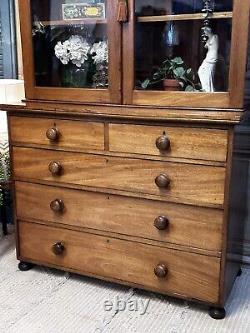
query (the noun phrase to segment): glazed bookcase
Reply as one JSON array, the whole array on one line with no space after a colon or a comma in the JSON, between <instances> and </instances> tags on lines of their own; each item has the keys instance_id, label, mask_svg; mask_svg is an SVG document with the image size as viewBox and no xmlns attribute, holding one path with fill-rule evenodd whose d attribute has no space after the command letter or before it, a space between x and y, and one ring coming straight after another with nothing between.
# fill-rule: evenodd
<instances>
[{"instance_id":1,"label":"glazed bookcase","mask_svg":"<svg viewBox=\"0 0 250 333\"><path fill-rule=\"evenodd\" d=\"M234 126L240 122L244 111L244 92L250 3L246 1L144 0L57 1L19 0L21 22L26 98L24 105L3 107L8 113L16 212L17 252L20 270L28 270L35 264L53 267L206 304L210 307L210 315L218 320L225 317L224 307L236 277L240 274L240 264L234 260L234 245L241 234L242 221L233 219L230 191L233 158ZM200 76L200 67L211 48L213 52L213 61L207 65L211 73ZM211 91L204 90L203 78L211 80ZM167 76L158 70L167 66L170 62L175 68L167 67ZM170 80L172 85L167 85L165 79Z\"/></svg>"}]
</instances>

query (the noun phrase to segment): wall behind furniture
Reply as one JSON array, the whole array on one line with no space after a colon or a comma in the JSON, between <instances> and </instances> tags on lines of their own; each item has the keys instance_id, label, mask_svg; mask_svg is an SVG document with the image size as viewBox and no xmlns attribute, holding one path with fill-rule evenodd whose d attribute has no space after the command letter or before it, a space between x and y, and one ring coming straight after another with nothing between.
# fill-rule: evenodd
<instances>
[{"instance_id":1,"label":"wall behind furniture","mask_svg":"<svg viewBox=\"0 0 250 333\"><path fill-rule=\"evenodd\" d=\"M7 130L6 121L6 114L4 112L0 112L0 134Z\"/></svg>"},{"instance_id":2,"label":"wall behind furniture","mask_svg":"<svg viewBox=\"0 0 250 333\"><path fill-rule=\"evenodd\" d=\"M23 80L23 72L22 55L21 48L20 25L18 4L18 0L13 1L11 0L0 0L1 4L0 7L0 54L0 78L5 79L7 78L11 79L15 79L17 76L19 80ZM0 103L16 103L21 101L21 99L24 99L24 94L23 81L12 80L0 80ZM0 139L4 137L7 132L7 121L5 112L0 112ZM12 44L10 43L14 43L16 50L15 55L8 53L8 57L6 56L6 53L1 52L1 46L3 50L6 46ZM12 20L6 18L9 12L12 16ZM9 61L14 58L14 64L11 64ZM3 30L1 22L5 25ZM9 59L8 62L5 61L6 57ZM5 20L1 19L3 17L5 17ZM16 34L16 38L14 37Z\"/></svg>"},{"instance_id":3,"label":"wall behind furniture","mask_svg":"<svg viewBox=\"0 0 250 333\"><path fill-rule=\"evenodd\" d=\"M245 102L248 110L245 115L244 120L241 125L236 127L235 157L238 161L241 172L238 176L240 180L244 174L246 184L239 189L241 194L237 200L241 200L241 205L244 206L245 204L245 209L239 213L239 218L244 218L245 228L244 237L239 246L243 248L243 258L244 262L250 263L250 34L249 36L248 59L246 82L246 98ZM245 214L242 217L241 213Z\"/></svg>"},{"instance_id":4,"label":"wall behind furniture","mask_svg":"<svg viewBox=\"0 0 250 333\"><path fill-rule=\"evenodd\" d=\"M21 41L20 26L19 9L18 0L15 0L15 13L16 31L16 40L17 58L17 77L19 80L23 80L23 69L22 50Z\"/></svg>"},{"instance_id":5,"label":"wall behind furniture","mask_svg":"<svg viewBox=\"0 0 250 333\"><path fill-rule=\"evenodd\" d=\"M16 78L17 72L16 46L15 15L15 9L14 0L1 0L0 3L0 54L1 58L0 69L1 74L0 78L11 79Z\"/></svg>"}]
</instances>

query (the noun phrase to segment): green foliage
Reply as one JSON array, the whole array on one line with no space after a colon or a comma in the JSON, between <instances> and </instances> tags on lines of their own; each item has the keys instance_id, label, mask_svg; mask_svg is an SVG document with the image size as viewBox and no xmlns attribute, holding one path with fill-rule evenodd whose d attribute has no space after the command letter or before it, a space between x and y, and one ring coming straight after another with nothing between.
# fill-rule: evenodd
<instances>
[{"instance_id":1,"label":"green foliage","mask_svg":"<svg viewBox=\"0 0 250 333\"><path fill-rule=\"evenodd\" d=\"M151 78L148 78L141 83L141 87L146 90L150 86L158 83L166 79L174 79L178 81L183 90L188 91L195 91L200 89L199 84L195 84L196 76L192 69L187 67L181 57L176 57L172 59L167 59L161 63L161 67L160 65L153 74Z\"/></svg>"},{"instance_id":2,"label":"green foliage","mask_svg":"<svg viewBox=\"0 0 250 333\"><path fill-rule=\"evenodd\" d=\"M0 189L0 207L3 206L3 194L1 188Z\"/></svg>"},{"instance_id":3,"label":"green foliage","mask_svg":"<svg viewBox=\"0 0 250 333\"><path fill-rule=\"evenodd\" d=\"M0 183L8 181L10 178L10 162L9 153L0 153ZM3 204L3 201L2 192L0 188L0 206L4 205Z\"/></svg>"}]
</instances>

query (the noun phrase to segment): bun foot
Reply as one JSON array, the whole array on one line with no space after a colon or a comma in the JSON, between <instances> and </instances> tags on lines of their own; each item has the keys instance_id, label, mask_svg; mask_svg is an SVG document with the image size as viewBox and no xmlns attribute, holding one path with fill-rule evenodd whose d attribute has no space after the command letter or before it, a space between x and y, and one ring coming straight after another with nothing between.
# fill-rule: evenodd
<instances>
[{"instance_id":1,"label":"bun foot","mask_svg":"<svg viewBox=\"0 0 250 333\"><path fill-rule=\"evenodd\" d=\"M34 267L34 264L29 263L21 261L18 265L19 270L22 271L28 271Z\"/></svg>"},{"instance_id":2,"label":"bun foot","mask_svg":"<svg viewBox=\"0 0 250 333\"><path fill-rule=\"evenodd\" d=\"M211 307L209 310L209 315L214 319L220 320L225 318L226 314L225 309L223 308Z\"/></svg>"},{"instance_id":3,"label":"bun foot","mask_svg":"<svg viewBox=\"0 0 250 333\"><path fill-rule=\"evenodd\" d=\"M242 274L242 269L239 269L237 276L238 277L240 277Z\"/></svg>"}]
</instances>

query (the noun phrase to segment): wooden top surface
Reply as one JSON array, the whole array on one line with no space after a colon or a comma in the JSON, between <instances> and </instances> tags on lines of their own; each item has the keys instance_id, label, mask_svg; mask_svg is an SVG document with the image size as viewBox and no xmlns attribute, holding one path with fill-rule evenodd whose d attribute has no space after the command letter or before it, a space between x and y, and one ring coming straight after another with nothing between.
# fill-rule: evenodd
<instances>
[{"instance_id":1,"label":"wooden top surface","mask_svg":"<svg viewBox=\"0 0 250 333\"><path fill-rule=\"evenodd\" d=\"M244 116L244 109L210 109L188 108L170 108L160 107L154 108L145 106L145 107L118 105L83 104L63 103L58 101L53 103L44 101L29 101L28 104L22 103L13 105L7 104L0 104L0 110L14 114L23 113L27 114L34 113L38 115L40 114L57 115L66 116L64 115L83 117L122 119L132 120L134 119L141 120L164 121L193 122L204 123L214 123L232 125L238 124Z\"/></svg>"}]
</instances>

